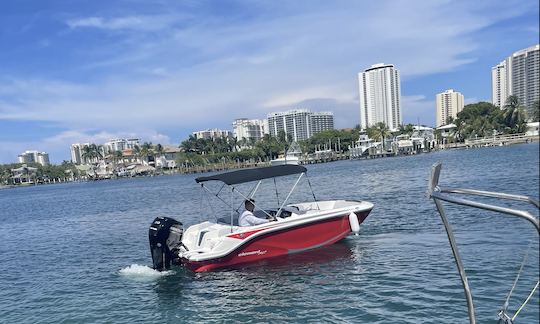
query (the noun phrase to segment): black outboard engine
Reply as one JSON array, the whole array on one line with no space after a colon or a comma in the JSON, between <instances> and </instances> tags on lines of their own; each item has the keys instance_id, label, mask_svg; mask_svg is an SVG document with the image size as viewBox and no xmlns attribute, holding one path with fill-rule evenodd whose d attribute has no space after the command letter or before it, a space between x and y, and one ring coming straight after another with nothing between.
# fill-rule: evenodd
<instances>
[{"instance_id":1,"label":"black outboard engine","mask_svg":"<svg viewBox=\"0 0 540 324\"><path fill-rule=\"evenodd\" d=\"M151 253L153 261L153 268L156 270L161 271L170 269L171 262L178 262L178 251L182 244L183 227L181 222L179 222L171 218L163 217L157 217L150 226L149 231L149 240Z\"/></svg>"}]
</instances>

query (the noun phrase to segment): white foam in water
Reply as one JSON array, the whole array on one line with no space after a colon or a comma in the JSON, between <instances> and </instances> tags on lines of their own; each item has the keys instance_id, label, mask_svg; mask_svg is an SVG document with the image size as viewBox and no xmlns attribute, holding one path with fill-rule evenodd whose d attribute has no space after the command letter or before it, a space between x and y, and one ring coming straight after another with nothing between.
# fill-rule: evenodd
<instances>
[{"instance_id":1,"label":"white foam in water","mask_svg":"<svg viewBox=\"0 0 540 324\"><path fill-rule=\"evenodd\" d=\"M150 279L157 278L174 274L174 271L170 270L161 272L153 269L147 266L140 265L136 264L132 264L132 265L125 267L118 272L122 275L142 279Z\"/></svg>"}]
</instances>

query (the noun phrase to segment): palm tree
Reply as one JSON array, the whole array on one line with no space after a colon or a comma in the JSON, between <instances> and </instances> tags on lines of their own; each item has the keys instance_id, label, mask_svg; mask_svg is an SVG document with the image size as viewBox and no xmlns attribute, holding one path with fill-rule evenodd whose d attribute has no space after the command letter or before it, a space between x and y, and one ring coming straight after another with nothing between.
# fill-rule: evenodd
<instances>
[{"instance_id":1,"label":"palm tree","mask_svg":"<svg viewBox=\"0 0 540 324\"><path fill-rule=\"evenodd\" d=\"M399 133L402 134L411 135L414 131L414 126L411 124L402 125L404 124L400 125L399 126Z\"/></svg>"},{"instance_id":2,"label":"palm tree","mask_svg":"<svg viewBox=\"0 0 540 324\"><path fill-rule=\"evenodd\" d=\"M279 130L277 136L278 142L281 144L285 144L287 141L287 133L283 130Z\"/></svg>"},{"instance_id":3,"label":"palm tree","mask_svg":"<svg viewBox=\"0 0 540 324\"><path fill-rule=\"evenodd\" d=\"M378 122L373 128L373 134L374 138L378 140L380 139L382 143L383 151L385 148L385 138L391 134L389 129L384 122Z\"/></svg>"},{"instance_id":4,"label":"palm tree","mask_svg":"<svg viewBox=\"0 0 540 324\"><path fill-rule=\"evenodd\" d=\"M241 137L243 138L238 142L240 143L240 147L242 148L246 147L246 146L248 142L248 141L245 137ZM251 146L250 147L251 149Z\"/></svg>"},{"instance_id":5,"label":"palm tree","mask_svg":"<svg viewBox=\"0 0 540 324\"><path fill-rule=\"evenodd\" d=\"M536 101L533 106L533 110L532 114L531 119L532 122L536 122L540 121L540 101Z\"/></svg>"},{"instance_id":6,"label":"palm tree","mask_svg":"<svg viewBox=\"0 0 540 324\"><path fill-rule=\"evenodd\" d=\"M164 149L162 145L158 143L155 147L154 149L156 154L158 157L162 155L163 155L164 151Z\"/></svg>"},{"instance_id":7,"label":"palm tree","mask_svg":"<svg viewBox=\"0 0 540 324\"><path fill-rule=\"evenodd\" d=\"M249 146L252 150L255 146L257 141L256 140L254 137L250 137L248 142L249 144Z\"/></svg>"},{"instance_id":8,"label":"palm tree","mask_svg":"<svg viewBox=\"0 0 540 324\"><path fill-rule=\"evenodd\" d=\"M118 150L112 153L112 158L115 165L116 168L116 164L123 159L123 155L122 151Z\"/></svg>"},{"instance_id":9,"label":"palm tree","mask_svg":"<svg viewBox=\"0 0 540 324\"><path fill-rule=\"evenodd\" d=\"M135 157L138 162L142 162L141 161L143 155L142 154L141 147L138 145L134 145L133 149L133 153Z\"/></svg>"},{"instance_id":10,"label":"palm tree","mask_svg":"<svg viewBox=\"0 0 540 324\"><path fill-rule=\"evenodd\" d=\"M145 160L148 160L148 156L152 154L152 147L151 143L147 142L145 142L140 148L140 150L139 152L143 165Z\"/></svg>"},{"instance_id":11,"label":"palm tree","mask_svg":"<svg viewBox=\"0 0 540 324\"><path fill-rule=\"evenodd\" d=\"M520 133L526 130L526 114L524 109L521 105L519 98L513 95L509 96L503 108L503 119L506 126L510 129L511 133Z\"/></svg>"},{"instance_id":12,"label":"palm tree","mask_svg":"<svg viewBox=\"0 0 540 324\"><path fill-rule=\"evenodd\" d=\"M184 151L188 152L192 151L196 151L196 144L197 140L193 135L189 135L189 136L188 140L183 141L180 146L184 149Z\"/></svg>"},{"instance_id":13,"label":"palm tree","mask_svg":"<svg viewBox=\"0 0 540 324\"><path fill-rule=\"evenodd\" d=\"M232 151L236 152L237 150L238 152L238 139L235 137L233 137L229 139L230 146L232 147Z\"/></svg>"},{"instance_id":14,"label":"palm tree","mask_svg":"<svg viewBox=\"0 0 540 324\"><path fill-rule=\"evenodd\" d=\"M81 155L82 159L83 159L85 164L94 158L94 153L92 149L89 145L85 145L82 150L83 151Z\"/></svg>"}]
</instances>

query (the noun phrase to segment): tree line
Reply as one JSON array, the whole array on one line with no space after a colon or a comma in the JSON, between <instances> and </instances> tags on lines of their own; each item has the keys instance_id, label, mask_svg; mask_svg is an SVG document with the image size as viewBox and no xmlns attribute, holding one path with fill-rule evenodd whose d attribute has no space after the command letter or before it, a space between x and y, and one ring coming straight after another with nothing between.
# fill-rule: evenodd
<instances>
[{"instance_id":1,"label":"tree line","mask_svg":"<svg viewBox=\"0 0 540 324\"><path fill-rule=\"evenodd\" d=\"M103 146L94 144L88 144L90 145L85 145L82 149L81 157L85 163L97 163L104 158L108 156L114 163L122 162L124 156L123 152L119 150L107 152L109 153L105 155L105 150ZM141 161L146 159L150 156L161 156L164 152L164 147L160 144L154 145L150 142L145 142L141 145L134 145L133 150L133 154L136 159Z\"/></svg>"},{"instance_id":2,"label":"tree line","mask_svg":"<svg viewBox=\"0 0 540 324\"><path fill-rule=\"evenodd\" d=\"M527 120L539 121L539 101L535 102L529 117L527 111L521 104L517 96L510 96L506 102L502 109L488 102L482 102L466 105L462 111L457 114L457 118L451 121L456 125L455 140L459 142L476 137L483 137L492 136L495 134L512 134L523 133L527 131Z\"/></svg>"},{"instance_id":3,"label":"tree line","mask_svg":"<svg viewBox=\"0 0 540 324\"><path fill-rule=\"evenodd\" d=\"M186 165L196 165L234 161L267 161L285 153L292 142L292 136L281 130L276 138L267 134L259 141L232 138L198 139L193 136L182 142L180 146L184 151L177 159L177 163ZM539 121L539 102L535 103L530 118L516 96L510 96L502 109L487 102L480 102L466 105L455 120L451 119L447 123L455 123L456 129L452 141L463 141L468 138L492 136L494 131L498 134L505 134L522 133L526 131L528 120ZM354 129L328 130L319 133L306 140L298 142L304 154L314 153L318 149L331 149L345 153L352 147L362 131L358 125ZM385 123L380 122L364 130L369 137L384 144L386 139L405 134L410 136L414 131L414 124L401 124L397 130L391 131ZM435 130L435 136L440 138L440 132Z\"/></svg>"},{"instance_id":4,"label":"tree line","mask_svg":"<svg viewBox=\"0 0 540 324\"><path fill-rule=\"evenodd\" d=\"M285 153L293 141L291 134L286 134L282 129L275 138L266 133L260 141L232 138L198 139L191 135L178 146L184 151L178 153L176 159L177 166L193 166L219 163L252 162L268 161L276 158ZM527 126L527 120L540 121L540 112L539 101L535 102L529 116L517 97L511 95L501 109L488 102L480 102L466 105L455 120L450 119L447 123L454 123L456 127L455 133L449 140L462 142L466 139L491 136L495 133L500 134L525 133ZM309 154L321 149L333 149L344 153L353 147L361 132L358 124L354 129L328 130L319 133L306 140L298 142L303 153ZM42 166L34 163L27 165L38 169L37 174L40 179L64 178L70 174L77 175L78 171L73 163L66 161L59 165ZM391 132L388 126L383 123L379 123L364 130L369 137L377 141L384 143L386 139L404 134L411 135L415 129L413 124L400 125L397 131ZM91 144L83 147L82 156L84 162L97 163L106 156L116 165L124 160L123 151L111 151L106 155L102 145ZM134 145L133 154L138 161L148 161L150 157L159 157L164 154L164 147L160 144L154 145L150 142L146 142L141 145ZM22 163L0 165L0 183L6 183L11 176L11 169L20 168ZM440 132L436 130L435 135L440 137Z\"/></svg>"},{"instance_id":5,"label":"tree line","mask_svg":"<svg viewBox=\"0 0 540 324\"><path fill-rule=\"evenodd\" d=\"M14 169L23 168L23 172L26 172L25 176L30 176L33 181L51 181L54 179L60 179L71 178L72 176L77 177L79 172L73 163L68 161L63 161L61 164L57 165L50 164L45 166L37 163L28 163L24 164L20 163L4 164L0 164L0 185L12 184L13 182L12 178L13 174L11 170ZM37 169L35 175L31 171L28 167Z\"/></svg>"}]
</instances>

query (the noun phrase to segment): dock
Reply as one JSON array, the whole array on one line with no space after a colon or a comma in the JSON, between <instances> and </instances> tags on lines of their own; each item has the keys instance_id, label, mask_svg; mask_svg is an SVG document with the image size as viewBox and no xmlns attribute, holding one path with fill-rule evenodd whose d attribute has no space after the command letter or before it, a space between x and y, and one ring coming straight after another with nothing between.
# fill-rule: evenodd
<instances>
[{"instance_id":1,"label":"dock","mask_svg":"<svg viewBox=\"0 0 540 324\"><path fill-rule=\"evenodd\" d=\"M514 134L498 135L465 140L465 143L451 143L443 145L441 148L445 149L454 148L474 148L494 146L501 146L527 143L535 141L539 141L539 135L530 135L523 133L518 134Z\"/></svg>"}]
</instances>

